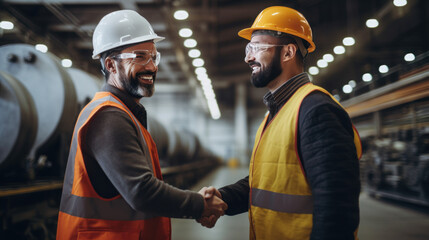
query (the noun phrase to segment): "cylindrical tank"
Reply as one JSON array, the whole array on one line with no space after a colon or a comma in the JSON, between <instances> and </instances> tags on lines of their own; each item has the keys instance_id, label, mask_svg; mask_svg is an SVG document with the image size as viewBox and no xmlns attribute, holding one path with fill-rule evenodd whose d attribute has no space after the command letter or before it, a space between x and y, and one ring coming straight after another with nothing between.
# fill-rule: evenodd
<instances>
[{"instance_id":1,"label":"cylindrical tank","mask_svg":"<svg viewBox=\"0 0 429 240\"><path fill-rule=\"evenodd\" d=\"M148 129L157 146L158 153L160 161L162 166L171 166L185 164L197 160L196 157L200 150L200 142L197 136L193 133L185 129L179 130L173 127L166 128L165 126L158 121L148 116Z\"/></svg>"},{"instance_id":2,"label":"cylindrical tank","mask_svg":"<svg viewBox=\"0 0 429 240\"><path fill-rule=\"evenodd\" d=\"M55 165L57 174L62 172L68 153L69 144L78 112L92 99L94 95L101 87L103 81L83 71L74 68L66 69L61 66L57 57L49 53L42 53L36 50L31 45L21 44L12 44L0 46L0 103L1 111L0 120L2 124L0 130L0 172L7 172L10 166L25 166L26 170L38 168L40 172L46 173ZM200 159L199 153L206 152L200 145L198 137L193 133L185 129L178 129L172 126L165 127L161 122L149 117L148 122L148 129L157 146L158 153L162 166L175 166L192 162Z\"/></svg>"},{"instance_id":3,"label":"cylindrical tank","mask_svg":"<svg viewBox=\"0 0 429 240\"><path fill-rule=\"evenodd\" d=\"M101 89L102 85L102 80L94 76L79 69L75 68L68 68L67 71L70 76L76 91L77 97L78 109L79 111L93 98L95 93Z\"/></svg>"},{"instance_id":4,"label":"cylindrical tank","mask_svg":"<svg viewBox=\"0 0 429 240\"><path fill-rule=\"evenodd\" d=\"M194 158L198 153L200 145L199 144L199 140L197 136L193 133L185 129L181 129L180 131L176 131L176 139L175 137L176 142L176 146L174 154L174 156L179 164L182 163L190 162L195 160Z\"/></svg>"},{"instance_id":5,"label":"cylindrical tank","mask_svg":"<svg viewBox=\"0 0 429 240\"><path fill-rule=\"evenodd\" d=\"M22 166L25 165L24 160L26 156L30 151L35 139L37 130L37 116L34 102L26 88L17 80L12 76L4 72L0 72L0 107L1 111L0 118L1 125L0 130L1 141L0 145L0 172L4 175L8 171L1 171L10 167Z\"/></svg>"},{"instance_id":6,"label":"cylindrical tank","mask_svg":"<svg viewBox=\"0 0 429 240\"><path fill-rule=\"evenodd\" d=\"M160 163L162 167L171 166L181 164L178 161L179 158L183 158L183 149L186 142L182 142L185 140L181 140L180 134L176 131L174 127L167 128L162 123L151 117L148 117L148 130L152 137L157 147Z\"/></svg>"},{"instance_id":7,"label":"cylindrical tank","mask_svg":"<svg viewBox=\"0 0 429 240\"><path fill-rule=\"evenodd\" d=\"M63 131L70 131L73 127L74 121L77 114L77 108L76 93L72 81L67 73L56 58L49 53L43 53L36 50L33 46L24 44L13 44L0 46L0 70L8 73L18 80L28 91L34 102L37 115L37 131L35 141L31 149L29 158L35 158L36 151L44 146L51 140L56 137L56 133ZM1 135L0 144L4 144L8 139ZM4 126L7 128L16 128L16 124Z\"/></svg>"},{"instance_id":8,"label":"cylindrical tank","mask_svg":"<svg viewBox=\"0 0 429 240\"><path fill-rule=\"evenodd\" d=\"M164 125L155 119L149 116L148 115L147 121L148 119L148 130L152 137L157 147L158 154L160 161L165 161L168 157L169 140L169 136L167 130Z\"/></svg>"}]
</instances>

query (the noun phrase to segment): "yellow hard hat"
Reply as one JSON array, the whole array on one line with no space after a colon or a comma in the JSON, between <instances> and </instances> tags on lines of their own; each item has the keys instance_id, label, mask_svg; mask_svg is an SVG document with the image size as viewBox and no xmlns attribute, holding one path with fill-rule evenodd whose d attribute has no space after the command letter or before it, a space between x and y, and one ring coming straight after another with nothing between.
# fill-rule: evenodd
<instances>
[{"instance_id":1,"label":"yellow hard hat","mask_svg":"<svg viewBox=\"0 0 429 240\"><path fill-rule=\"evenodd\" d=\"M259 13L252 26L239 31L238 35L250 41L253 31L258 30L269 30L281 32L289 34L300 38L309 43L308 52L313 52L316 48L314 43L312 39L312 31L310 26L308 22L303 15L299 12L293 9L287 7L279 6L273 6L265 9Z\"/></svg>"}]
</instances>

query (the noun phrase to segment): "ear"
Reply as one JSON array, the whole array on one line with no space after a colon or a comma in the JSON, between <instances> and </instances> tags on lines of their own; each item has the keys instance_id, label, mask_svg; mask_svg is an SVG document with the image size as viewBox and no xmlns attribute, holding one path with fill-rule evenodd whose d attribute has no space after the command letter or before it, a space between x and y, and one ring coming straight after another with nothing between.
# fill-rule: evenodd
<instances>
[{"instance_id":1,"label":"ear","mask_svg":"<svg viewBox=\"0 0 429 240\"><path fill-rule=\"evenodd\" d=\"M104 60L104 62L106 70L110 72L112 74L116 73L116 67L115 62L112 58L108 57Z\"/></svg>"},{"instance_id":2,"label":"ear","mask_svg":"<svg viewBox=\"0 0 429 240\"><path fill-rule=\"evenodd\" d=\"M289 44L283 47L283 51L282 61L288 61L294 58L296 54L297 50L297 46L294 44Z\"/></svg>"}]
</instances>

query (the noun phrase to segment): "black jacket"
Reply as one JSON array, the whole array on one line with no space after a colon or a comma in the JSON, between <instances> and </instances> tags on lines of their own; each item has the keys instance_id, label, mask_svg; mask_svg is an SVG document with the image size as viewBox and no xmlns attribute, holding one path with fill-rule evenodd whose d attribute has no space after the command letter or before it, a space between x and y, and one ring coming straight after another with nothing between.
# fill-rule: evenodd
<instances>
[{"instance_id":1,"label":"black jacket","mask_svg":"<svg viewBox=\"0 0 429 240\"><path fill-rule=\"evenodd\" d=\"M351 121L347 113L326 94L319 92L313 92L304 99L299 112L298 141L298 150L314 199L313 226L311 240L343 240L354 239L353 234L359 223L359 205L358 201L360 190L359 165L353 140L354 136ZM248 211L249 205L249 187L248 176L234 184L219 189L224 200L228 205L227 215L233 215Z\"/></svg>"}]
</instances>

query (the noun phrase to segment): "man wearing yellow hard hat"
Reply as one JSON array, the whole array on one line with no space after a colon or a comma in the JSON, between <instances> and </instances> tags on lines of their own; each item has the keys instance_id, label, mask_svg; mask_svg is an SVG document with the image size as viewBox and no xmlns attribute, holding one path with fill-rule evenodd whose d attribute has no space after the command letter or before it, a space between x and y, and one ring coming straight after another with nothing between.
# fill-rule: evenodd
<instances>
[{"instance_id":1,"label":"man wearing yellow hard hat","mask_svg":"<svg viewBox=\"0 0 429 240\"><path fill-rule=\"evenodd\" d=\"M348 115L339 103L324 89L314 85L310 82L308 74L304 70L304 61L307 55L315 50L311 28L305 17L296 10L287 7L274 6L265 9L259 14L251 27L241 30L238 35L250 41L245 48L245 61L251 69L251 81L254 86L260 88L268 88L263 100L270 112L262 122L257 132L249 169L249 176L231 185L208 192L222 198L228 205L227 215L233 215L249 211L250 239L265 240L281 239L286 240L346 240L357 239L357 230L359 222L359 205L358 200L360 189L358 158L362 155L360 141ZM206 218L201 220L202 225L210 227L216 223Z\"/></svg>"}]
</instances>

